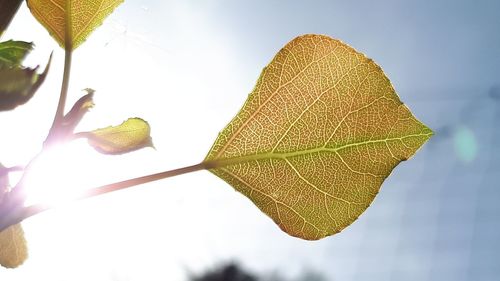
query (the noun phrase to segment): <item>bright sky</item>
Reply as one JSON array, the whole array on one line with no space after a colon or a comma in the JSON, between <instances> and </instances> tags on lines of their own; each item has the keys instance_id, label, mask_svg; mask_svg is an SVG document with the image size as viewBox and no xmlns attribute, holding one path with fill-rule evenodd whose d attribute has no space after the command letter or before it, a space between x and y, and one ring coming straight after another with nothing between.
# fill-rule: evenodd
<instances>
[{"instance_id":1,"label":"bright sky","mask_svg":"<svg viewBox=\"0 0 500 281\"><path fill-rule=\"evenodd\" d=\"M69 102L75 101L83 94L82 89L90 87L96 90L95 106L79 127L83 130L117 124L129 117L139 116L149 121L156 150L149 149L123 156L100 156L82 142L73 143L59 151L52 152L42 159L38 171L33 173L30 181L34 183L29 200L35 202L42 200L52 203L77 190L132 177L198 163L202 160L219 132L239 109L256 80L261 69L275 53L270 53L263 57L258 67L245 68L246 59L239 59L235 54L237 47L229 35L219 36L226 28L205 15L205 10L190 3L169 3L136 4L131 2L122 5L88 41L74 53ZM247 200L222 181L206 171L59 208L29 219L24 224L31 258L17 270L0 270L0 277L10 280L181 280L191 271L197 272L224 260L241 259L246 256L258 264L266 262L266 251L253 251L258 247L259 237L273 236L282 241L297 241L282 233L275 225ZM6 138L2 148L3 163L10 165L26 163L39 149L52 119L59 91L63 60L63 53L23 5L5 37L34 41L37 47L26 63L30 65L45 63L51 51L56 50L49 78L31 102L15 111L0 115L3 120L12 120L4 131L15 132L15 136ZM252 73L243 80L241 75L231 75L235 72ZM277 242L276 247L288 247Z\"/></svg>"},{"instance_id":2,"label":"bright sky","mask_svg":"<svg viewBox=\"0 0 500 281\"><path fill-rule=\"evenodd\" d=\"M205 171L178 177L58 208L26 220L24 225L31 255L24 265L14 270L0 269L0 280L144 281L184 280L187 272L197 272L234 258L255 271L270 272L276 269L290 277L305 269L320 271L332 280L465 280L478 267L473 260L498 260L498 254L482 254L489 249L500 249L499 243L478 236L483 225L474 216L483 212L492 215L496 211L479 209L480 202L499 195L497 191L478 189L494 181L484 157L495 157L492 128L496 117L493 102L479 103L493 85L500 85L500 47L498 3L494 1L311 1L173 1L125 1L74 54L68 107L83 94L82 88L95 88L95 107L86 117L78 129L85 130L118 124L129 117L141 117L149 121L156 150L148 149L122 156L101 156L80 141L48 156L31 180L36 183L30 200L58 200L51 194L61 194L132 177L198 163L205 157L218 133L239 110L263 68L286 42L303 33L320 33L339 38L371 57L383 67L402 99L419 118L442 136L424 147L415 158L399 166L386 182L374 203L360 219L340 234L317 242L307 242L287 236L249 201L219 179ZM23 5L4 37L35 42L36 48L26 61L28 65L44 64L54 49L54 58L48 79L30 103L11 112L0 114L3 132L0 159L5 166L25 164L39 151L53 117L59 93L64 55L62 51ZM470 107L478 114L461 119ZM477 270L498 277L499 270ZM451 142L447 139L450 135L460 137ZM496 226L486 233L498 233Z\"/></svg>"},{"instance_id":3,"label":"bright sky","mask_svg":"<svg viewBox=\"0 0 500 281\"><path fill-rule=\"evenodd\" d=\"M128 4L123 4L88 41L74 53L69 101L75 101L83 94L82 89L89 87L96 89L95 107L81 124L82 130L118 124L129 117L139 116L149 121L156 150L149 149L123 156L100 156L82 142L78 142L44 156L29 181L34 183L29 200L35 202L42 200L57 201L61 194L66 195L84 188L200 162L208 151L218 132L239 108L252 84L237 83L239 78L223 79L220 75L238 67L232 51L232 43L217 38L215 25L189 5L174 3L164 7ZM236 219L240 202L251 205L223 182L204 171L185 177L148 185L114 195L62 207L30 219L24 223L31 257L21 268L14 270L0 270L2 280L104 280L181 280L189 270L198 271L222 258L230 257L231 239L235 243L245 236L235 240L230 225ZM9 120L5 131L16 133L6 137L1 149L4 163L10 165L26 163L39 149L51 121L57 102L64 54L23 6L5 37L34 41L37 47L27 61L28 66L46 62L51 51L55 50L53 66L46 83L29 104L15 111L0 115L3 121ZM171 39L160 38L162 30L153 19L147 24L140 22L151 17L163 17L159 11L168 11L168 19L160 24L172 25L167 30ZM221 249L210 242L219 235L220 229L230 229L221 236L228 238ZM218 99L234 92L242 93L221 101L209 96L219 91ZM209 209L220 206L221 202L229 202L226 208L215 213ZM260 218L258 210L250 208L237 216L255 213ZM137 24L130 24L130 17L138 17ZM232 103L225 109L217 108L226 103ZM223 218L209 219L223 214Z\"/></svg>"}]
</instances>

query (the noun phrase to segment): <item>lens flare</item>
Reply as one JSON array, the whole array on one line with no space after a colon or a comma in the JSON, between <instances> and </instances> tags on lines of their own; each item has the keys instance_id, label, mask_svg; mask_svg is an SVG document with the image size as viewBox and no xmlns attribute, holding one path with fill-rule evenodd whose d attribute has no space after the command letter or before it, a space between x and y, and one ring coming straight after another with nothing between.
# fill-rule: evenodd
<instances>
[{"instance_id":1,"label":"lens flare","mask_svg":"<svg viewBox=\"0 0 500 281\"><path fill-rule=\"evenodd\" d=\"M469 163L473 161L476 157L478 148L477 145L477 141L473 131L466 127L459 127L454 133L453 139L454 143L455 152L457 156L461 161L465 163Z\"/></svg>"},{"instance_id":2,"label":"lens flare","mask_svg":"<svg viewBox=\"0 0 500 281\"><path fill-rule=\"evenodd\" d=\"M26 188L27 196L26 205L39 204L51 207L57 206L70 201L89 188L95 185L96 178L102 178L101 170L103 174L106 168L99 169L99 160L93 159L95 155L91 153L88 147L81 147L86 144L72 144L62 145L46 150L36 158L30 166L23 181ZM92 170L92 176L89 176L89 170ZM89 163L92 163L92 169L89 168Z\"/></svg>"}]
</instances>

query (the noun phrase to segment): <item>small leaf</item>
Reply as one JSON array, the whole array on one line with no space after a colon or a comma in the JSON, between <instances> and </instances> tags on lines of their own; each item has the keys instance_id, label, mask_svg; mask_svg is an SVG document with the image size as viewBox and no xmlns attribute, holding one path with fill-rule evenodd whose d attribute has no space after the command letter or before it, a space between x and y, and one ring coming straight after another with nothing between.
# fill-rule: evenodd
<instances>
[{"instance_id":1,"label":"small leaf","mask_svg":"<svg viewBox=\"0 0 500 281\"><path fill-rule=\"evenodd\" d=\"M124 0L101 0L89 1L55 0L28 0L27 4L35 18L45 27L57 42L64 48L65 45L70 44L74 50L84 42L89 35L99 26L100 26L106 17L112 13L115 8L121 4ZM66 19L68 23L68 41L67 43L65 38ZM68 13L65 11L68 6Z\"/></svg>"},{"instance_id":2,"label":"small leaf","mask_svg":"<svg viewBox=\"0 0 500 281\"><path fill-rule=\"evenodd\" d=\"M14 268L19 266L27 259L28 255L27 245L26 242L21 224L15 224L0 232L0 265L7 268Z\"/></svg>"},{"instance_id":3,"label":"small leaf","mask_svg":"<svg viewBox=\"0 0 500 281\"><path fill-rule=\"evenodd\" d=\"M33 69L29 68L24 68L0 69L0 111L11 110L20 105L24 104L31 99L40 86L44 81L50 67L51 58L42 74L37 73L37 67Z\"/></svg>"},{"instance_id":4,"label":"small leaf","mask_svg":"<svg viewBox=\"0 0 500 281\"><path fill-rule=\"evenodd\" d=\"M87 94L83 96L76 102L68 113L64 117L63 126L68 127L72 133L74 129L79 123L85 114L94 106L93 97L95 90L88 88L83 90L87 92Z\"/></svg>"},{"instance_id":5,"label":"small leaf","mask_svg":"<svg viewBox=\"0 0 500 281\"><path fill-rule=\"evenodd\" d=\"M88 88L83 90L87 92L87 94L83 96L76 102L68 113L64 117L59 127L55 130L51 129L44 143L44 147L49 147L63 143L72 139L75 137L74 132L75 128L80 122L85 114L94 106L93 99L94 90Z\"/></svg>"},{"instance_id":6,"label":"small leaf","mask_svg":"<svg viewBox=\"0 0 500 281\"><path fill-rule=\"evenodd\" d=\"M142 119L138 118L130 118L117 126L112 126L88 132L76 134L79 137L83 137L87 138L90 145L100 152L106 154L121 154L147 147L153 147L150 135L150 127L148 123Z\"/></svg>"},{"instance_id":7,"label":"small leaf","mask_svg":"<svg viewBox=\"0 0 500 281\"><path fill-rule=\"evenodd\" d=\"M0 69L5 68L9 68L20 67L22 62L26 56L33 48L33 44L21 41L14 41L10 40L5 42L0 42Z\"/></svg>"},{"instance_id":8,"label":"small leaf","mask_svg":"<svg viewBox=\"0 0 500 281\"><path fill-rule=\"evenodd\" d=\"M321 35L307 35L296 38L286 45L263 71L254 89L238 114L219 135L205 160L205 164L211 172L223 179L254 202L262 211L268 215L288 234L308 240L316 240L339 232L356 220L372 202L384 180L398 163L411 157L432 135L432 131L416 119L400 100L381 68L370 59L340 41Z\"/></svg>"}]
</instances>

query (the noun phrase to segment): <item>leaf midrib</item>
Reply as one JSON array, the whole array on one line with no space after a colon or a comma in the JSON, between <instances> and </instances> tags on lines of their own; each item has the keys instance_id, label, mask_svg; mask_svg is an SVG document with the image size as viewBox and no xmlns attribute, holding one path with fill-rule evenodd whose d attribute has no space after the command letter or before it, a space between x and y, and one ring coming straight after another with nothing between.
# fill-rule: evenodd
<instances>
[{"instance_id":1,"label":"leaf midrib","mask_svg":"<svg viewBox=\"0 0 500 281\"><path fill-rule=\"evenodd\" d=\"M434 133L430 132L423 132L425 133L413 134L404 136L372 140L350 143L334 148L328 148L326 145L309 149L287 152L275 152L259 153L252 155L239 156L231 158L215 159L204 161L207 169L215 169L232 165L240 164L253 161L257 161L265 159L286 159L297 156L322 152L327 152L336 153L344 149L369 144L380 143L399 140L401 141L405 139L417 137L429 137Z\"/></svg>"}]
</instances>

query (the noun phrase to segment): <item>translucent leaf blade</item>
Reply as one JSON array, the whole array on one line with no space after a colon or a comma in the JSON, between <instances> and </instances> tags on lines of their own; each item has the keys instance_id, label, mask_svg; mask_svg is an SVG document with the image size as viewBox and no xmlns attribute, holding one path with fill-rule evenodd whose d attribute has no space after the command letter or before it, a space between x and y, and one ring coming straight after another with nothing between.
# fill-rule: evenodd
<instances>
[{"instance_id":1,"label":"translucent leaf blade","mask_svg":"<svg viewBox=\"0 0 500 281\"><path fill-rule=\"evenodd\" d=\"M80 133L80 135L87 138L90 145L98 151L105 154L120 154L125 153L146 147L153 147L150 135L150 127L148 123L142 119L138 118L131 118L117 126L112 126L85 133Z\"/></svg>"},{"instance_id":2,"label":"translucent leaf blade","mask_svg":"<svg viewBox=\"0 0 500 281\"><path fill-rule=\"evenodd\" d=\"M75 49L84 42L89 35L98 27L101 25L105 18L113 12L113 10L121 4L124 0L108 0L86 1L64 0L28 0L27 3L31 12L35 17L49 32L53 37L63 48L66 45L65 40L66 17L69 16L70 43L73 49ZM69 4L69 13L66 13L66 5Z\"/></svg>"},{"instance_id":3,"label":"translucent leaf blade","mask_svg":"<svg viewBox=\"0 0 500 281\"><path fill-rule=\"evenodd\" d=\"M30 68L10 68L0 69L0 111L11 110L19 106L24 104L30 100L44 81L50 68L51 58L49 61L43 73L39 74L37 72L37 68L32 69Z\"/></svg>"},{"instance_id":4,"label":"translucent leaf blade","mask_svg":"<svg viewBox=\"0 0 500 281\"><path fill-rule=\"evenodd\" d=\"M346 44L328 37L319 35L307 35L296 38L286 45L263 71L253 91L238 114L219 135L205 160L211 171L249 198L287 233L300 238L314 240L337 233L356 220L372 202L384 180L396 165L412 156L421 145L432 135L432 131L416 119L399 99L390 82L378 65Z\"/></svg>"},{"instance_id":5,"label":"translucent leaf blade","mask_svg":"<svg viewBox=\"0 0 500 281\"><path fill-rule=\"evenodd\" d=\"M26 242L21 224L17 224L9 227L1 232L0 233L0 265L7 268L15 268L21 265L27 259L28 255L27 245Z\"/></svg>"},{"instance_id":6,"label":"translucent leaf blade","mask_svg":"<svg viewBox=\"0 0 500 281\"><path fill-rule=\"evenodd\" d=\"M31 43L20 41L14 41L10 40L5 42L0 42L0 69L7 68L20 67L22 62L26 56L33 48L33 44Z\"/></svg>"}]
</instances>

